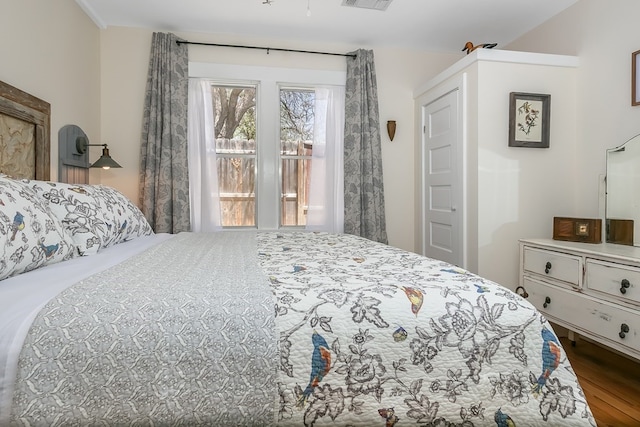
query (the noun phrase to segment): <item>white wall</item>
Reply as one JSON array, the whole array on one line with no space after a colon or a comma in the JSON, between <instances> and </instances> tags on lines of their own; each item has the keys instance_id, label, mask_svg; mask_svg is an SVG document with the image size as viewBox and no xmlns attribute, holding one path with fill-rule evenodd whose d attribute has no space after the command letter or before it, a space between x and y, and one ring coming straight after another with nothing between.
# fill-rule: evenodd
<instances>
[{"instance_id":1,"label":"white wall","mask_svg":"<svg viewBox=\"0 0 640 427\"><path fill-rule=\"evenodd\" d=\"M52 179L57 179L58 155L57 131L65 124L75 124L83 129L92 143L108 143L112 155L124 168L115 170L91 170L90 182L114 186L134 201L138 200L139 149L143 106L152 30L117 27L99 30L73 0L0 0L0 33L3 57L0 67L0 79L50 103L52 107L51 126L51 161ZM360 46L301 43L293 40L268 40L236 36L181 33L177 36L197 41L268 46L310 50L345 52L359 48L373 48L376 57L385 179L387 222L390 243L409 250L414 248L413 211L413 88L460 58L461 54L428 53ZM336 57L260 51L190 46L190 60L241 64L338 70L345 68L344 58ZM398 129L393 143L386 136L386 120L397 119ZM92 161L101 154L99 148L90 148Z\"/></svg>"},{"instance_id":2,"label":"white wall","mask_svg":"<svg viewBox=\"0 0 640 427\"><path fill-rule=\"evenodd\" d=\"M462 54L432 54L394 49L380 49L373 47L376 63L383 151L383 163L388 233L390 244L409 250L414 249L413 207L414 203L413 128L413 89L460 58ZM111 27L101 32L102 94L101 104L102 118L101 127L102 141L108 143L112 155L124 169L97 172L92 181L114 186L122 191L134 201L138 201L138 170L142 112L152 31L148 30L118 27ZM262 51L191 45L189 49L189 60L196 62L209 62L292 68L307 68L333 70L344 70L346 59L341 57L299 54L272 51L268 54ZM191 41L264 46L345 53L365 46L359 46L301 43L293 41L255 39L229 36L192 33L175 33L180 37ZM397 120L398 128L393 143L386 135L386 120Z\"/></svg>"},{"instance_id":3,"label":"white wall","mask_svg":"<svg viewBox=\"0 0 640 427\"><path fill-rule=\"evenodd\" d=\"M518 239L530 237L552 237L552 217L557 216L575 216L576 163L574 155L576 150L576 87L575 78L578 68L510 63L484 62L479 64L478 151L478 273L514 290L518 282ZM550 130L550 148L508 147L509 111L509 92L517 92L550 94L551 119Z\"/></svg>"},{"instance_id":4,"label":"white wall","mask_svg":"<svg viewBox=\"0 0 640 427\"><path fill-rule=\"evenodd\" d=\"M100 139L100 94L99 31L93 23L73 0L42 1L38 0L0 0L0 35L1 45L0 80L16 87L51 104L51 179L57 179L58 157L58 131L63 125L72 124L81 126L93 144Z\"/></svg>"},{"instance_id":5,"label":"white wall","mask_svg":"<svg viewBox=\"0 0 640 427\"><path fill-rule=\"evenodd\" d=\"M115 27L99 31L73 0L42 1L38 0L0 0L0 36L4 40L0 79L47 101L52 104L52 179L57 177L57 132L65 124L75 124L84 129L92 143L108 143L112 154L124 167L118 170L92 171L91 182L101 182L118 188L136 202L138 197L138 168L142 111L152 30ZM630 107L630 53L640 48L634 41L634 18L640 11L640 4L634 0L616 0L615 5L597 0L582 0L554 19L509 46L510 49L580 55L581 65L576 76L578 100L575 111L577 123L577 146L572 155L581 164L573 172L579 184L573 189L574 205L571 214L578 216L598 216L598 176L604 174L604 150L621 143L639 132L640 107ZM360 46L300 43L292 40L261 40L223 35L177 34L187 39L225 43L250 44L343 52L361 47L374 49L378 75L388 227L390 243L408 250L414 250L414 142L413 90L461 58L463 54L439 54ZM342 58L244 50L190 46L191 60L285 67L341 69L345 66ZM386 136L385 123L391 119L399 123L393 143ZM99 148L93 148L92 160L99 156Z\"/></svg>"},{"instance_id":6,"label":"white wall","mask_svg":"<svg viewBox=\"0 0 640 427\"><path fill-rule=\"evenodd\" d=\"M562 13L509 45L509 49L576 55L580 57L580 65L576 77L577 91L576 108L577 142L574 154L578 166L574 172L577 184L575 188L575 217L600 217L603 213L599 191L601 178L605 173L605 150L620 145L640 132L640 106L631 107L631 53L640 49L640 40L638 36L638 17L640 13L640 3L636 0L581 0Z\"/></svg>"}]
</instances>

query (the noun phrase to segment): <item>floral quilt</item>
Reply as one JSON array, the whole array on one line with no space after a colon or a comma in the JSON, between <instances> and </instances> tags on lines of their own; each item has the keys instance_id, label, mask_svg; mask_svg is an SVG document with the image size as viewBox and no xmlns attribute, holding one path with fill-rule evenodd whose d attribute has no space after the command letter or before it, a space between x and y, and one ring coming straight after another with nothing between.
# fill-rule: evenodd
<instances>
[{"instance_id":1,"label":"floral quilt","mask_svg":"<svg viewBox=\"0 0 640 427\"><path fill-rule=\"evenodd\" d=\"M548 322L529 302L505 288L451 265L353 236L316 233L258 232L259 261L270 282L275 299L276 325L279 334L278 391L278 425L314 426L331 425L393 426L412 425L435 426L581 426L596 425L578 382L562 347Z\"/></svg>"},{"instance_id":2,"label":"floral quilt","mask_svg":"<svg viewBox=\"0 0 640 427\"><path fill-rule=\"evenodd\" d=\"M49 302L36 317L17 361L11 416L0 412L1 425L89 425L326 426L560 426L595 426L595 422L568 359L549 323L528 301L505 288L452 265L350 235L301 232L226 232L218 233L182 233L115 266L73 284Z\"/></svg>"}]
</instances>

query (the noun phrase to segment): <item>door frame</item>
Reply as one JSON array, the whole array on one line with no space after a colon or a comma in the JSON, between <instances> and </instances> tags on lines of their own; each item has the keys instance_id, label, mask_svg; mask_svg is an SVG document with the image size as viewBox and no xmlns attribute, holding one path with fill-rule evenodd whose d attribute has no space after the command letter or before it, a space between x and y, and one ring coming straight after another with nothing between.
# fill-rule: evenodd
<instances>
[{"instance_id":1,"label":"door frame","mask_svg":"<svg viewBox=\"0 0 640 427\"><path fill-rule=\"evenodd\" d=\"M416 200L416 219L417 240L416 249L424 256L426 247L425 237L425 203L427 203L426 191L427 187L425 172L426 168L424 152L425 107L437 100L453 92L457 92L458 109L457 114L457 147L458 181L461 187L461 206L456 206L460 216L459 224L461 228L458 237L458 242L461 252L462 268L468 269L469 256L468 239L468 222L467 149L467 73L460 73L426 92L416 99L416 139L417 143L416 160L418 164L416 168L419 172Z\"/></svg>"}]
</instances>

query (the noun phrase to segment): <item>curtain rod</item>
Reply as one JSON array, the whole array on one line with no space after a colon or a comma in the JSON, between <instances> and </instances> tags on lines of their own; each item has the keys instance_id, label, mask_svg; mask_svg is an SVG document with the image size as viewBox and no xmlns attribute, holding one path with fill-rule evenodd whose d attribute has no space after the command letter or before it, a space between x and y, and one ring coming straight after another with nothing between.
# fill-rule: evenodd
<instances>
[{"instance_id":1,"label":"curtain rod","mask_svg":"<svg viewBox=\"0 0 640 427\"><path fill-rule=\"evenodd\" d=\"M208 43L198 42L182 41L178 40L175 42L179 45L182 44L203 45L208 46L229 47L236 48L255 49L266 50L267 54L271 51L293 52L298 53L304 53L324 55L341 56L347 57L356 58L356 54L345 54L328 52L312 51L290 49L265 47L255 46L233 45L226 44Z\"/></svg>"}]
</instances>

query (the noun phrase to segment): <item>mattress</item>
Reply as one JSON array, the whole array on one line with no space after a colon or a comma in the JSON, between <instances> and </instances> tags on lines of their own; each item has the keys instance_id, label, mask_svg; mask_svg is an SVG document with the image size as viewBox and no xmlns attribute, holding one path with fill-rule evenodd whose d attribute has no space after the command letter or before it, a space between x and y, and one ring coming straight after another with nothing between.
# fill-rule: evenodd
<instances>
[{"instance_id":1,"label":"mattress","mask_svg":"<svg viewBox=\"0 0 640 427\"><path fill-rule=\"evenodd\" d=\"M185 233L142 237L106 249L95 255L57 263L0 282L2 389L2 425L245 425L316 426L431 425L435 426L596 425L565 352L550 324L529 302L504 287L449 264L351 235L304 232L225 231L216 233Z\"/></svg>"}]
</instances>

